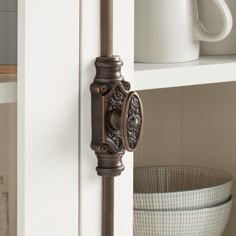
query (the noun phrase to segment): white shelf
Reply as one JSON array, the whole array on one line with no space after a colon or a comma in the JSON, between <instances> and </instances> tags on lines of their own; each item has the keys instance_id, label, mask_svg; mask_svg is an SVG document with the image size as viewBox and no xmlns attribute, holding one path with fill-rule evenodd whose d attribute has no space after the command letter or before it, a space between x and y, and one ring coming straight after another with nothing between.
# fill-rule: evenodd
<instances>
[{"instance_id":1,"label":"white shelf","mask_svg":"<svg viewBox=\"0 0 236 236\"><path fill-rule=\"evenodd\" d=\"M203 57L196 61L186 63L168 64L153 64L135 63L134 67L135 69L135 82L134 84L135 90L144 90L164 88L205 84L227 82L236 81L236 54L231 56L213 56Z\"/></svg>"},{"instance_id":2,"label":"white shelf","mask_svg":"<svg viewBox=\"0 0 236 236\"><path fill-rule=\"evenodd\" d=\"M0 74L0 104L11 103L15 103L17 99L17 88L16 75L14 74Z\"/></svg>"}]
</instances>

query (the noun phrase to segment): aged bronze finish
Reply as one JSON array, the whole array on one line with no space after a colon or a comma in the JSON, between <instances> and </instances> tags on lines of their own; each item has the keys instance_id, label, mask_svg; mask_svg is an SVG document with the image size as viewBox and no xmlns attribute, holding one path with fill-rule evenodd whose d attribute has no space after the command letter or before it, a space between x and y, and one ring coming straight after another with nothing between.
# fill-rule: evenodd
<instances>
[{"instance_id":1,"label":"aged bronze finish","mask_svg":"<svg viewBox=\"0 0 236 236\"><path fill-rule=\"evenodd\" d=\"M114 231L114 177L102 177L103 191L102 193L103 195L102 202L102 236L112 236Z\"/></svg>"},{"instance_id":2,"label":"aged bronze finish","mask_svg":"<svg viewBox=\"0 0 236 236\"><path fill-rule=\"evenodd\" d=\"M128 151L134 151L140 137L143 117L142 116L142 105L138 95L134 92L129 92L130 84L124 80L121 74L121 67L123 63L118 56L114 56L110 57L98 57L95 63L97 71L95 79L91 86L92 100L92 142L91 147L96 153L98 160L97 173L101 176L119 176L124 169L122 158L125 149Z\"/></svg>"},{"instance_id":3,"label":"aged bronze finish","mask_svg":"<svg viewBox=\"0 0 236 236\"><path fill-rule=\"evenodd\" d=\"M111 57L113 54L113 0L101 0L101 56Z\"/></svg>"},{"instance_id":4,"label":"aged bronze finish","mask_svg":"<svg viewBox=\"0 0 236 236\"><path fill-rule=\"evenodd\" d=\"M121 73L121 68L123 63L119 56L113 56L113 0L101 0L101 56L97 58L95 62L96 70L96 74L94 82L90 85L92 105L92 137L91 148L95 151L98 160L98 164L96 169L98 174L103 177L103 203L102 226L102 236L113 236L114 200L114 177L119 176L124 169L122 158L126 150L129 151L135 151L142 131L143 117L143 111L141 102L137 93L133 92L129 92L130 88L130 83L125 81Z\"/></svg>"}]
</instances>

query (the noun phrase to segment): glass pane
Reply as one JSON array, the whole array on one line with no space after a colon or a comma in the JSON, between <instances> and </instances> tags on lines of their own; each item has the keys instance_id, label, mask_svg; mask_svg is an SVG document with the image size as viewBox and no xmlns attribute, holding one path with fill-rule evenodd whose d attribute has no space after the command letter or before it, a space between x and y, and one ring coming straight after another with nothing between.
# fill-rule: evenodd
<instances>
[{"instance_id":1,"label":"glass pane","mask_svg":"<svg viewBox=\"0 0 236 236\"><path fill-rule=\"evenodd\" d=\"M0 0L0 236L16 236L16 161L16 113L17 109L16 102L16 81L17 59L17 0Z\"/></svg>"}]
</instances>

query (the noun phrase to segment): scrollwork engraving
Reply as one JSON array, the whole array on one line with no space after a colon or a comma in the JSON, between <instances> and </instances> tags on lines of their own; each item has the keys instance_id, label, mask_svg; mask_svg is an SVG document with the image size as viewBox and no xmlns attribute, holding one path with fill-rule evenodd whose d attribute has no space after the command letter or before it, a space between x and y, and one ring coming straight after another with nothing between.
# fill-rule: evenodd
<instances>
[{"instance_id":1,"label":"scrollwork engraving","mask_svg":"<svg viewBox=\"0 0 236 236\"><path fill-rule=\"evenodd\" d=\"M121 109L122 103L123 105L124 97L125 97L123 93L122 92L119 87L116 87L116 88L113 93L112 96L108 97L106 103L107 101L107 107L108 111L113 111L117 109Z\"/></svg>"},{"instance_id":2,"label":"scrollwork engraving","mask_svg":"<svg viewBox=\"0 0 236 236\"><path fill-rule=\"evenodd\" d=\"M140 101L137 96L133 95L130 102L128 111L128 115L127 120L128 118L127 127L127 136L129 147L134 150L137 145L139 138L141 130L142 120L142 113Z\"/></svg>"}]
</instances>

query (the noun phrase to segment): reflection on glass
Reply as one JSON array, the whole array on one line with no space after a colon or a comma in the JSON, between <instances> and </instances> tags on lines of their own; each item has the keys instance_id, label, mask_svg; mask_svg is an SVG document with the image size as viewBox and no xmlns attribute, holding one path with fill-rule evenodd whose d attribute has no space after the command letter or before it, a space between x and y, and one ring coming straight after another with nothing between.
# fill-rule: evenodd
<instances>
[{"instance_id":1,"label":"reflection on glass","mask_svg":"<svg viewBox=\"0 0 236 236\"><path fill-rule=\"evenodd\" d=\"M17 60L17 0L0 0L0 236L16 236L16 82Z\"/></svg>"}]
</instances>

